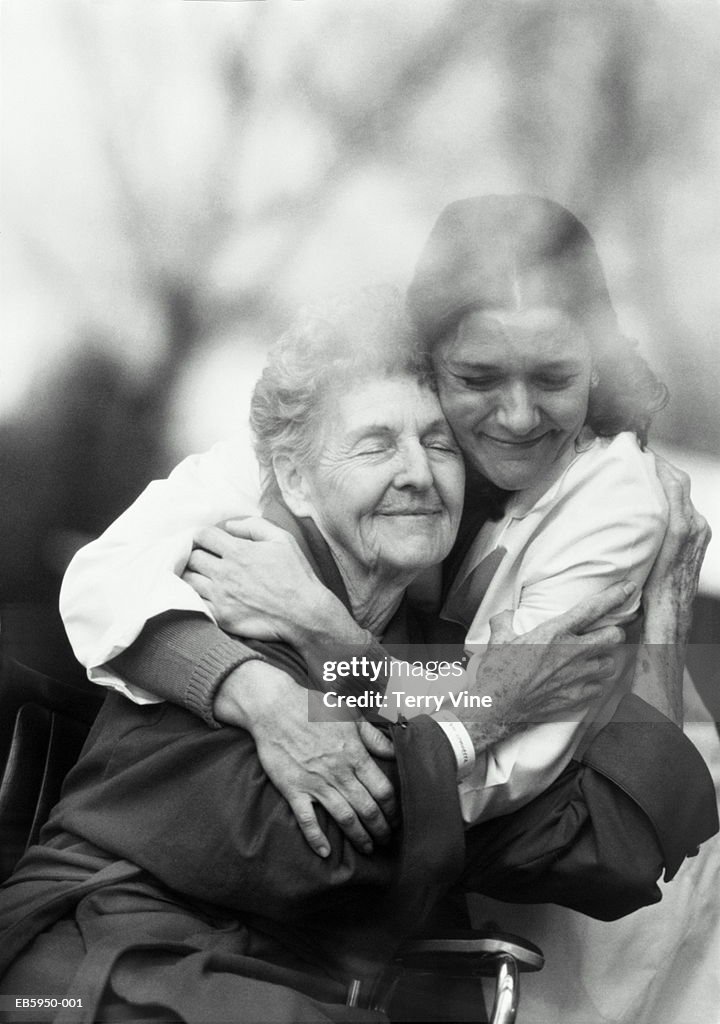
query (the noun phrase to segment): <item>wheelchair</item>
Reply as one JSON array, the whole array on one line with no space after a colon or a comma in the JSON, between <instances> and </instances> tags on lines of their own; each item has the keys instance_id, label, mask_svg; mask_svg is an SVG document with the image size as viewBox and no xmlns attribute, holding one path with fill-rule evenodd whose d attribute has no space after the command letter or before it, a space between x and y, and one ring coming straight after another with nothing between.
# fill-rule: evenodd
<instances>
[{"instance_id":1,"label":"wheelchair","mask_svg":"<svg viewBox=\"0 0 720 1024\"><path fill-rule=\"evenodd\" d=\"M92 684L73 684L56 680L0 654L0 882L8 877L27 848L36 841L53 805L59 800L63 779L78 758L88 732L103 701L103 692ZM544 960L541 950L530 941L500 931L494 924L481 930L449 928L443 918L457 920L441 910L432 927L439 933L425 934L401 945L368 998L361 992L359 983L350 983L346 1002L350 1007L369 1002L372 1009L385 1013L394 1021L421 1020L428 987L449 992L453 985L465 991L474 985L482 1019L494 1024L514 1024L519 1005L519 974L541 970ZM495 978L491 1011L486 1018L481 987L483 978ZM397 997L400 990L406 992L399 1006ZM459 1017L433 1017L437 1020L455 1020Z\"/></svg>"}]
</instances>

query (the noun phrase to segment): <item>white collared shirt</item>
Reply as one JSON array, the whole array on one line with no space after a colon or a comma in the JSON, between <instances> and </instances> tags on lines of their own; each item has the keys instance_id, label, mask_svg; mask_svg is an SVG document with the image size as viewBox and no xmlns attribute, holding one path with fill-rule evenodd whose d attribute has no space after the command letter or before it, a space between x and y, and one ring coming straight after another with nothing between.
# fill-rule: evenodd
<instances>
[{"instance_id":1,"label":"white collared shirt","mask_svg":"<svg viewBox=\"0 0 720 1024\"><path fill-rule=\"evenodd\" d=\"M562 474L531 504L524 493L512 497L500 522L486 522L475 539L448 594L442 616L466 627L468 651L490 641L490 618L507 609L513 610L513 628L517 634L525 633L613 583L627 579L637 583L637 593L602 624L628 622L638 609L641 589L654 562L666 528L666 501L655 471L653 454L641 450L634 435L626 432L611 439L596 438L580 449ZM618 693L609 693L571 721L555 722L533 727L495 745L460 787L463 813L467 822L497 816L524 804L544 790L567 765L591 722L608 717Z\"/></svg>"}]
</instances>

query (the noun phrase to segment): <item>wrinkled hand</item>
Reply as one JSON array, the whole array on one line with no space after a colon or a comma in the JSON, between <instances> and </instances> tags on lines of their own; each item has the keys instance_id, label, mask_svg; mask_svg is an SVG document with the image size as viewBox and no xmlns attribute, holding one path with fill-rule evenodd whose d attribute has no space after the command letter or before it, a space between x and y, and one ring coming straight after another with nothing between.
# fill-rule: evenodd
<instances>
[{"instance_id":1,"label":"wrinkled hand","mask_svg":"<svg viewBox=\"0 0 720 1024\"><path fill-rule=\"evenodd\" d=\"M284 530L259 518L228 521L224 527L204 527L196 533L192 552L182 577L203 598L219 626L228 633L258 640L282 640L292 643L304 620L311 620L320 592L327 593L311 569L294 538Z\"/></svg>"},{"instance_id":2,"label":"wrinkled hand","mask_svg":"<svg viewBox=\"0 0 720 1024\"><path fill-rule=\"evenodd\" d=\"M643 592L644 619L642 636L632 684L632 692L656 708L681 728L683 720L683 678L686 646L690 635L694 599L697 593L700 571L711 533L707 523L694 507L690 499L690 480L687 474L656 456L656 470L668 502L668 524L661 548Z\"/></svg>"},{"instance_id":3,"label":"wrinkled hand","mask_svg":"<svg viewBox=\"0 0 720 1024\"><path fill-rule=\"evenodd\" d=\"M687 474L656 455L656 470L668 501L668 524L663 543L643 592L645 623L643 638L644 643L675 643L684 646L688 640L692 619L692 606L697 593L700 571L706 550L711 538L711 530L705 519L694 507L690 499L690 479Z\"/></svg>"},{"instance_id":4,"label":"wrinkled hand","mask_svg":"<svg viewBox=\"0 0 720 1024\"><path fill-rule=\"evenodd\" d=\"M493 708L478 713L477 721L469 721L465 711L463 719L478 752L508 735L521 731L526 725L574 715L606 692L617 674L616 649L624 641L624 630L614 625L594 629L594 624L622 605L636 588L630 582L612 585L598 595L584 600L573 609L520 636L512 632L512 612L500 613L491 620L491 640L485 650L472 658L468 667L468 676L474 675L473 686L474 692L493 696Z\"/></svg>"},{"instance_id":5,"label":"wrinkled hand","mask_svg":"<svg viewBox=\"0 0 720 1024\"><path fill-rule=\"evenodd\" d=\"M266 774L289 804L307 842L318 855L325 857L331 852L328 839L320 827L313 803L321 804L359 851L368 854L372 852L374 841L384 843L389 837L396 813L396 803L392 784L370 756L390 760L395 757L391 741L366 721L309 721L307 692L282 671L259 661L251 661L242 665L228 676L215 699L214 714L219 721L247 729L254 738L259 759Z\"/></svg>"}]
</instances>

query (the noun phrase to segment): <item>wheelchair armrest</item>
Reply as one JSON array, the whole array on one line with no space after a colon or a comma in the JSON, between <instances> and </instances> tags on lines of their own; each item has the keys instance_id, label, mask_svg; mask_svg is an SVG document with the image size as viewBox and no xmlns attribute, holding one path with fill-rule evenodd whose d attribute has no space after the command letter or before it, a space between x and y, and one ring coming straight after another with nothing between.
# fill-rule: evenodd
<instances>
[{"instance_id":1,"label":"wheelchair armrest","mask_svg":"<svg viewBox=\"0 0 720 1024\"><path fill-rule=\"evenodd\" d=\"M379 983L373 1008L385 1010L389 1005L394 989L403 971L431 971L469 978L495 976L495 992L490 1024L515 1024L519 998L519 973L524 972L537 972L545 965L542 950L529 940L493 929L489 930L468 930L450 933L438 938L428 937L410 940L401 946Z\"/></svg>"},{"instance_id":2,"label":"wheelchair armrest","mask_svg":"<svg viewBox=\"0 0 720 1024\"><path fill-rule=\"evenodd\" d=\"M544 957L541 950L530 941L512 934L493 930L468 930L436 938L414 939L404 944L396 954L395 961L406 967L429 968L434 965L477 976L494 974L498 955L512 956L520 972L538 972L544 965Z\"/></svg>"}]
</instances>

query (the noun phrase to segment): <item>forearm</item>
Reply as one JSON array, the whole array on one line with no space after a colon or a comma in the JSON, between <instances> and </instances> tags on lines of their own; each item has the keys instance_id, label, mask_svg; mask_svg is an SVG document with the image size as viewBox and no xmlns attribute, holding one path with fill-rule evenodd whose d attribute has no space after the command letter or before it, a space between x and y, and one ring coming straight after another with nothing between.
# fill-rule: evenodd
<instances>
[{"instance_id":1,"label":"forearm","mask_svg":"<svg viewBox=\"0 0 720 1024\"><path fill-rule=\"evenodd\" d=\"M324 668L329 663L350 662L354 659L367 658L366 664L372 666L367 675L356 673L351 677L340 678L335 686L345 692L351 689L359 692L372 689L384 694L388 681L386 673L380 670L388 662L388 652L372 634L357 623L343 604L331 591L319 584L313 601L304 601L304 609L295 608L293 621L287 624L286 636L290 644L299 654L307 666L310 678L326 689Z\"/></svg>"},{"instance_id":2,"label":"forearm","mask_svg":"<svg viewBox=\"0 0 720 1024\"><path fill-rule=\"evenodd\" d=\"M198 614L178 612L168 612L150 619L133 644L107 665L127 682L140 687L163 699L185 708L213 727L220 721L213 712L213 705L219 689L230 674L234 673L237 680L240 667L252 660L266 660L260 652L227 635L209 620Z\"/></svg>"},{"instance_id":3,"label":"forearm","mask_svg":"<svg viewBox=\"0 0 720 1024\"><path fill-rule=\"evenodd\" d=\"M510 627L511 611L493 618L491 645L471 658L466 671L468 692L487 696L488 707L462 707L462 725L469 731L484 780L476 775L469 780L463 798L463 814L467 822L504 814L535 796L559 775L607 698L609 689L617 685L617 666L608 653L623 637L622 630L608 625L586 637L583 632L599 618L626 600L633 587L620 583L579 603L573 610L517 638Z\"/></svg>"},{"instance_id":4,"label":"forearm","mask_svg":"<svg viewBox=\"0 0 720 1024\"><path fill-rule=\"evenodd\" d=\"M650 597L646 596L643 628L632 686L632 692L656 708L676 725L683 726L683 679L686 649L692 620L692 604L682 599L680 595L670 587L656 589Z\"/></svg>"},{"instance_id":5,"label":"forearm","mask_svg":"<svg viewBox=\"0 0 720 1024\"><path fill-rule=\"evenodd\" d=\"M690 477L660 459L656 459L656 468L668 501L668 525L663 544L644 591L643 600L645 621L636 677L632 690L678 724L682 723L682 680L686 647L689 640L693 609L703 557L711 536L707 523L690 502Z\"/></svg>"},{"instance_id":6,"label":"forearm","mask_svg":"<svg viewBox=\"0 0 720 1024\"><path fill-rule=\"evenodd\" d=\"M639 646L635 672L631 688L631 692L659 711L675 725L682 727L684 718L683 697L683 683L685 648L671 643L644 643Z\"/></svg>"},{"instance_id":7,"label":"forearm","mask_svg":"<svg viewBox=\"0 0 720 1024\"><path fill-rule=\"evenodd\" d=\"M643 603L644 616L643 629L643 642L647 644L659 644L676 645L683 651L689 639L692 622L694 593L692 597L683 594L671 585L669 580L666 585L646 588Z\"/></svg>"},{"instance_id":8,"label":"forearm","mask_svg":"<svg viewBox=\"0 0 720 1024\"><path fill-rule=\"evenodd\" d=\"M349 646L367 647L372 641L372 635L355 621L348 610L338 598L318 581L313 600L304 602L304 607L293 609L293 619L287 623L287 639L298 651L306 662L317 661L318 652L328 652ZM377 650L381 653L382 647L377 643Z\"/></svg>"},{"instance_id":9,"label":"forearm","mask_svg":"<svg viewBox=\"0 0 720 1024\"><path fill-rule=\"evenodd\" d=\"M259 492L257 474L249 443L216 445L210 452L184 460L166 479L154 481L103 534L76 554L66 572L60 595L60 611L76 657L98 680L113 687L112 673L102 680L100 669L139 636L146 622L169 609L210 616L200 597L180 577L191 551L194 531L232 516L256 513Z\"/></svg>"}]
</instances>

